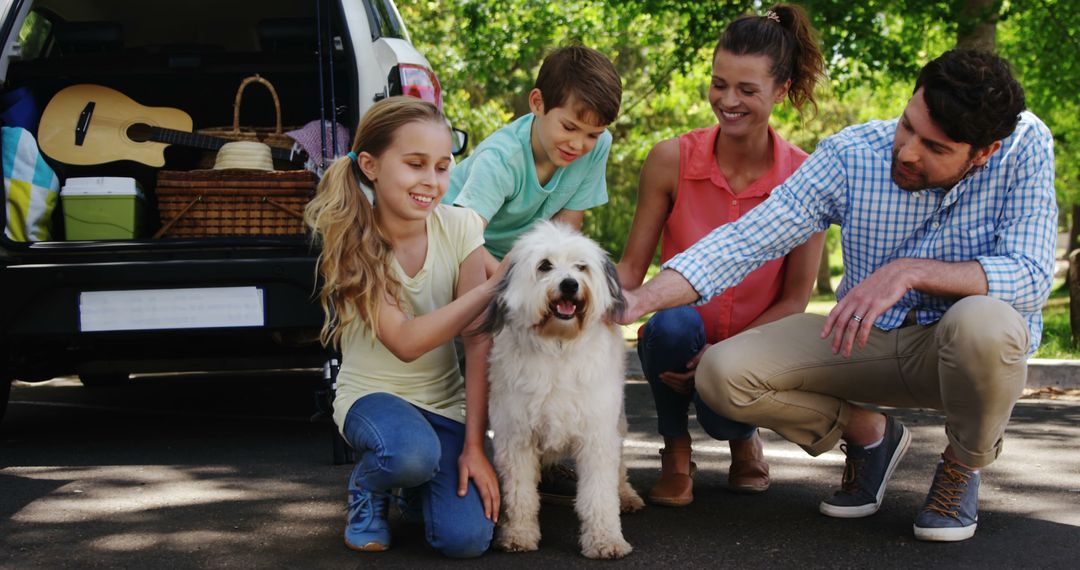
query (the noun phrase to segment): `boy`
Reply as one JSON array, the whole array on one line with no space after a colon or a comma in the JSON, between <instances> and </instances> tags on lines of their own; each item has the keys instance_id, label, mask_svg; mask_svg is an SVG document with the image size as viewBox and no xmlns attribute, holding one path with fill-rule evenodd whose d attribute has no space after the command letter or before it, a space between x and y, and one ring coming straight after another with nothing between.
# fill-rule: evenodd
<instances>
[{"instance_id":1,"label":"boy","mask_svg":"<svg viewBox=\"0 0 1080 570\"><path fill-rule=\"evenodd\" d=\"M499 260L508 252L516 238L530 228L535 221L545 219L564 222L580 230L585 210L607 203L606 163L611 144L611 135L605 128L616 119L621 101L621 84L619 76L608 58L595 50L581 46L570 46L555 50L545 58L528 98L531 112L497 131L482 142L471 155L452 170L450 186L442 202L474 209L485 221L485 245L490 255L487 259L488 272L493 272Z\"/></svg>"},{"instance_id":2,"label":"boy","mask_svg":"<svg viewBox=\"0 0 1080 570\"><path fill-rule=\"evenodd\" d=\"M452 169L449 188L442 202L475 210L485 221L486 270L490 276L518 238L537 221L547 219L566 223L580 231L585 210L607 203L606 166L612 138L606 127L616 119L621 103L621 80L610 60L598 51L582 46L569 46L554 50L544 60L528 99L531 113L521 117L487 137L469 157ZM545 501L561 504L572 504L577 476L569 466L560 464L543 470L539 487Z\"/></svg>"}]
</instances>

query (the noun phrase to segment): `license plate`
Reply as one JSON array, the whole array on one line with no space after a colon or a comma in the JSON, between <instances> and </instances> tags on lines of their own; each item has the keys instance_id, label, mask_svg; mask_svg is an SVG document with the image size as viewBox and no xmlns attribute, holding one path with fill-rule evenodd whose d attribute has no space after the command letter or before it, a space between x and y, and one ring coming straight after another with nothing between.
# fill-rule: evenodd
<instances>
[{"instance_id":1,"label":"license plate","mask_svg":"<svg viewBox=\"0 0 1080 570\"><path fill-rule=\"evenodd\" d=\"M244 327L259 327L265 324L263 290L257 287L221 287L215 288L161 289L81 292L79 298L80 330L84 332Z\"/></svg>"}]
</instances>

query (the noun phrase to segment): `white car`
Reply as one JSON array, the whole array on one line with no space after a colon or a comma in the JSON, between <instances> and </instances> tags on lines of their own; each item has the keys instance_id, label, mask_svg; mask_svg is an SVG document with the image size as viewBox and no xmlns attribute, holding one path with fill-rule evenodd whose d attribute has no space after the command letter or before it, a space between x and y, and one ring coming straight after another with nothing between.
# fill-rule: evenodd
<instances>
[{"instance_id":1,"label":"white car","mask_svg":"<svg viewBox=\"0 0 1080 570\"><path fill-rule=\"evenodd\" d=\"M185 135L186 131L231 126L240 82L257 74L275 89L284 129L330 119L343 126L347 147L359 118L379 99L403 92L441 105L440 86L426 59L415 50L391 0L0 0L0 98L15 100L12 123L35 135L61 183L119 180L145 197L127 201L145 206L129 236L87 238L74 232L83 212L65 199L55 208L51 238L23 242L0 236L0 397L6 401L10 380L35 381L75 373L88 385L120 382L137 372L275 368L321 366L327 355L315 340L324 315L314 299L314 253L302 228L285 235L261 235L258 229L243 235L173 235L166 229L163 171L186 172L206 167L205 140ZM245 89L238 122L243 126L273 127L277 123L275 102L263 84ZM188 129L158 125L162 107L191 118ZM137 154L154 144L157 158ZM50 113L50 109L73 109L73 115ZM2 208L0 219L7 226L9 208ZM150 127L150 135L130 126ZM117 106L125 99L137 105ZM301 169L299 160L286 167Z\"/></svg>"}]
</instances>

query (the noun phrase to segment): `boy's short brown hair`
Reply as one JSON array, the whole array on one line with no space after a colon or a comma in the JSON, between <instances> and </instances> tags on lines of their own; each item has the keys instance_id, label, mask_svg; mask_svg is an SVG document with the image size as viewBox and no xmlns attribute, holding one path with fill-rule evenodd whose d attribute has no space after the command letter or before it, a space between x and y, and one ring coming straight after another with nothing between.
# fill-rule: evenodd
<instances>
[{"instance_id":1,"label":"boy's short brown hair","mask_svg":"<svg viewBox=\"0 0 1080 570\"><path fill-rule=\"evenodd\" d=\"M620 77L609 59L596 50L578 45L557 48L544 59L534 86L541 91L545 112L564 105L572 93L590 113L594 113L602 125L611 124L616 118L620 109L622 91Z\"/></svg>"}]
</instances>

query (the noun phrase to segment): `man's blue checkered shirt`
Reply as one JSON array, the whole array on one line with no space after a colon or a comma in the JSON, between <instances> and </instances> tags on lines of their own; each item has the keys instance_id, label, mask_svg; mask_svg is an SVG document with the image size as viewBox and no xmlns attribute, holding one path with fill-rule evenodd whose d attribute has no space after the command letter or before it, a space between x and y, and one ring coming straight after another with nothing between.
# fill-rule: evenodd
<instances>
[{"instance_id":1,"label":"man's blue checkered shirt","mask_svg":"<svg viewBox=\"0 0 1080 570\"><path fill-rule=\"evenodd\" d=\"M721 226L664 265L686 278L704 302L742 280L748 273L767 261L784 255L814 234L833 224L840 225L845 272L837 292L838 299L880 267L899 258L918 258L952 262L977 260L983 267L989 284L988 295L1010 304L1028 321L1031 338L1030 352L1039 346L1042 328L1041 309L1052 287L1057 217L1054 183L1053 139L1047 127L1034 115L1025 111L1015 131L983 167L972 172L948 192L940 188L908 193L891 181L891 151L897 121L877 121L850 127L822 141L802 166L764 202L734 222ZM909 311L914 310L919 324L935 323L956 300L912 290L874 322L878 328L889 331L901 325Z\"/></svg>"}]
</instances>

